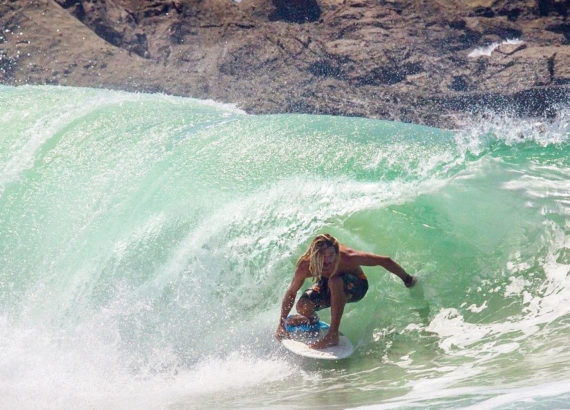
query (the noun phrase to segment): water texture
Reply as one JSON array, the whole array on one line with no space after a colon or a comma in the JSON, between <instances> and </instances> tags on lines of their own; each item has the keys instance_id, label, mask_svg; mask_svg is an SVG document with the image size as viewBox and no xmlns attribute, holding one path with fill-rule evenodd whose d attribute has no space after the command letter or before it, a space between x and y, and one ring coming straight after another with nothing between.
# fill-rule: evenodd
<instances>
[{"instance_id":1,"label":"water texture","mask_svg":"<svg viewBox=\"0 0 570 410\"><path fill-rule=\"evenodd\" d=\"M201 408L501 408L566 408L570 400L570 114L563 106L552 124L490 116L460 130L451 131L377 120L307 115L250 116L230 106L192 99L88 89L36 86L0 88L0 408L97 408L188 409ZM347 246L391 256L420 281L408 291L397 277L379 268L366 268L371 290L361 302L347 306L340 328L357 346L352 358L334 363L321 363L290 356L273 338L283 294L292 277L296 261L315 234L329 231Z\"/></svg>"}]
</instances>

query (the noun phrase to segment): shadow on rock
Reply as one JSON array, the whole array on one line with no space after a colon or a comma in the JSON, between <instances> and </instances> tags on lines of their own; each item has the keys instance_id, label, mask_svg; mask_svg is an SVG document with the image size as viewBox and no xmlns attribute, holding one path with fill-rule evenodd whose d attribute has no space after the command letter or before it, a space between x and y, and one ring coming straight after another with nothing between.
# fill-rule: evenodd
<instances>
[{"instance_id":1,"label":"shadow on rock","mask_svg":"<svg viewBox=\"0 0 570 410\"><path fill-rule=\"evenodd\" d=\"M268 18L272 21L283 21L302 24L303 23L318 21L321 15L321 9L316 0L273 0L273 3L276 9Z\"/></svg>"}]
</instances>

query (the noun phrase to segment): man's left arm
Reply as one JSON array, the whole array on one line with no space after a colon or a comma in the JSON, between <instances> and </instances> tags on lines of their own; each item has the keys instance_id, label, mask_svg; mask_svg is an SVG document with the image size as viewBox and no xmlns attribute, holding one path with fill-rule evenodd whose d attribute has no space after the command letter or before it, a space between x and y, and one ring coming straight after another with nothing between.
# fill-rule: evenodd
<instances>
[{"instance_id":1,"label":"man's left arm","mask_svg":"<svg viewBox=\"0 0 570 410\"><path fill-rule=\"evenodd\" d=\"M404 283L406 287L411 288L416 283L417 279L416 277L408 274L399 264L389 257L365 252L356 251L352 250L349 254L351 261L362 266L382 266L382 267L398 276Z\"/></svg>"}]
</instances>

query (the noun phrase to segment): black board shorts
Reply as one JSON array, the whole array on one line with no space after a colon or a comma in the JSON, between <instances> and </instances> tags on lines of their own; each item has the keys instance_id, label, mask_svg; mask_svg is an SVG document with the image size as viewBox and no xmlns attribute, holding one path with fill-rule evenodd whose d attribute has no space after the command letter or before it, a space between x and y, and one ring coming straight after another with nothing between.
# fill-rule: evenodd
<instances>
[{"instance_id":1,"label":"black board shorts","mask_svg":"<svg viewBox=\"0 0 570 410\"><path fill-rule=\"evenodd\" d=\"M343 274L342 277L344 284L344 291L347 303L352 303L361 300L365 295L368 289L368 282L366 276L363 274L356 275L350 274ZM330 290L328 284L328 278L322 278L306 290L301 297L308 299L315 304L315 311L330 307Z\"/></svg>"}]
</instances>

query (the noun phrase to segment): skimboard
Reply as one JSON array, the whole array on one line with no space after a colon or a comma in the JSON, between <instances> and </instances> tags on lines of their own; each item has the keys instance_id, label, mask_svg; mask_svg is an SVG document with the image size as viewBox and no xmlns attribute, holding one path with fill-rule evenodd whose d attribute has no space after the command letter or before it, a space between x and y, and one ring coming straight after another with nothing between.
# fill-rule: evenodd
<instances>
[{"instance_id":1,"label":"skimboard","mask_svg":"<svg viewBox=\"0 0 570 410\"><path fill-rule=\"evenodd\" d=\"M354 351L353 345L347 337L339 332L339 344L335 346L329 347L322 349L311 349L308 345L319 340L328 332L329 326L327 323L320 321L311 325L303 324L296 326L292 326L286 325L286 329L289 335L289 338L281 340L282 345L290 351L298 355L308 358L330 360L337 360L349 357Z\"/></svg>"}]
</instances>

